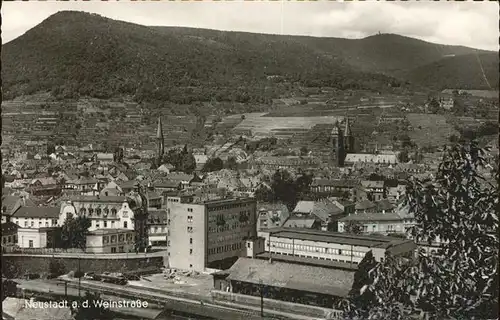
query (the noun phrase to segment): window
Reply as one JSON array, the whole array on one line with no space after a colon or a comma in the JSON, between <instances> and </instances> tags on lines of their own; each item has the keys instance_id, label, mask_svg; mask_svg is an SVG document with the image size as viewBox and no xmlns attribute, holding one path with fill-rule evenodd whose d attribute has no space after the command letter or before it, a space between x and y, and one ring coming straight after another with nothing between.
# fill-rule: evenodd
<instances>
[{"instance_id":1,"label":"window","mask_svg":"<svg viewBox=\"0 0 500 320\"><path fill-rule=\"evenodd\" d=\"M115 221L111 221L111 228L114 228L115 225Z\"/></svg>"},{"instance_id":2,"label":"window","mask_svg":"<svg viewBox=\"0 0 500 320\"><path fill-rule=\"evenodd\" d=\"M111 249L111 253L116 253L116 247L112 247Z\"/></svg>"},{"instance_id":3,"label":"window","mask_svg":"<svg viewBox=\"0 0 500 320\"><path fill-rule=\"evenodd\" d=\"M29 240L29 248L33 248L34 247L33 242L33 240Z\"/></svg>"},{"instance_id":4,"label":"window","mask_svg":"<svg viewBox=\"0 0 500 320\"><path fill-rule=\"evenodd\" d=\"M119 252L125 252L124 247L122 246L119 247Z\"/></svg>"},{"instance_id":5,"label":"window","mask_svg":"<svg viewBox=\"0 0 500 320\"><path fill-rule=\"evenodd\" d=\"M193 244L193 238L190 238L190 244Z\"/></svg>"},{"instance_id":6,"label":"window","mask_svg":"<svg viewBox=\"0 0 500 320\"><path fill-rule=\"evenodd\" d=\"M192 208L188 208L187 211L189 212L193 212L193 209Z\"/></svg>"},{"instance_id":7,"label":"window","mask_svg":"<svg viewBox=\"0 0 500 320\"><path fill-rule=\"evenodd\" d=\"M107 221L104 221L103 224L104 224L104 228L107 228Z\"/></svg>"},{"instance_id":8,"label":"window","mask_svg":"<svg viewBox=\"0 0 500 320\"><path fill-rule=\"evenodd\" d=\"M47 222L45 222L45 227L49 227L49 223Z\"/></svg>"},{"instance_id":9,"label":"window","mask_svg":"<svg viewBox=\"0 0 500 320\"><path fill-rule=\"evenodd\" d=\"M187 231L190 233L194 232L193 231L193 228L191 227L187 227Z\"/></svg>"},{"instance_id":10,"label":"window","mask_svg":"<svg viewBox=\"0 0 500 320\"><path fill-rule=\"evenodd\" d=\"M103 239L103 243L105 244L109 243L109 237L108 236L104 236Z\"/></svg>"},{"instance_id":11,"label":"window","mask_svg":"<svg viewBox=\"0 0 500 320\"><path fill-rule=\"evenodd\" d=\"M188 266L191 268L194 266L191 264Z\"/></svg>"},{"instance_id":12,"label":"window","mask_svg":"<svg viewBox=\"0 0 500 320\"><path fill-rule=\"evenodd\" d=\"M343 254L341 249L339 249L338 252L339 255L342 255Z\"/></svg>"},{"instance_id":13,"label":"window","mask_svg":"<svg viewBox=\"0 0 500 320\"><path fill-rule=\"evenodd\" d=\"M98 221L96 221L96 228L100 228L100 222Z\"/></svg>"},{"instance_id":14,"label":"window","mask_svg":"<svg viewBox=\"0 0 500 320\"><path fill-rule=\"evenodd\" d=\"M28 227L28 223L26 220L24 223L24 227Z\"/></svg>"},{"instance_id":15,"label":"window","mask_svg":"<svg viewBox=\"0 0 500 320\"><path fill-rule=\"evenodd\" d=\"M193 223L193 216L187 216L187 221L191 223L192 221Z\"/></svg>"},{"instance_id":16,"label":"window","mask_svg":"<svg viewBox=\"0 0 500 320\"><path fill-rule=\"evenodd\" d=\"M126 230L128 227L128 222L126 221L123 222L123 226Z\"/></svg>"},{"instance_id":17,"label":"window","mask_svg":"<svg viewBox=\"0 0 500 320\"><path fill-rule=\"evenodd\" d=\"M155 226L154 229L154 233L158 233L158 227Z\"/></svg>"},{"instance_id":18,"label":"window","mask_svg":"<svg viewBox=\"0 0 500 320\"><path fill-rule=\"evenodd\" d=\"M193 249L190 249L189 252L190 255L192 255L193 251Z\"/></svg>"},{"instance_id":19,"label":"window","mask_svg":"<svg viewBox=\"0 0 500 320\"><path fill-rule=\"evenodd\" d=\"M250 242L248 242L247 245L248 248L252 247L251 246Z\"/></svg>"},{"instance_id":20,"label":"window","mask_svg":"<svg viewBox=\"0 0 500 320\"><path fill-rule=\"evenodd\" d=\"M8 239L4 237L3 239L2 237L2 243L5 244L7 240Z\"/></svg>"},{"instance_id":21,"label":"window","mask_svg":"<svg viewBox=\"0 0 500 320\"><path fill-rule=\"evenodd\" d=\"M34 227L34 221L31 221L31 227Z\"/></svg>"},{"instance_id":22,"label":"window","mask_svg":"<svg viewBox=\"0 0 500 320\"><path fill-rule=\"evenodd\" d=\"M39 226L42 226L42 221L39 221Z\"/></svg>"}]
</instances>

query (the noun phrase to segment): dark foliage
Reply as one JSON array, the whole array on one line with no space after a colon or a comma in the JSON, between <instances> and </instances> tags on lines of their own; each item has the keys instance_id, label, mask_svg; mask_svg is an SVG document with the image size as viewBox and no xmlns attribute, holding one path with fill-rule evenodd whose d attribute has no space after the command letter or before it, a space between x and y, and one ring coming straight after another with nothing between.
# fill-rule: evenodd
<instances>
[{"instance_id":1,"label":"dark foliage","mask_svg":"<svg viewBox=\"0 0 500 320\"><path fill-rule=\"evenodd\" d=\"M257 189L255 193L256 200L267 202L281 202L287 205L289 210L293 210L299 200L301 200L309 198L310 185L311 185L313 178L311 174L301 174L295 181L289 172L285 170L277 170L274 174L270 185L271 189L262 186Z\"/></svg>"},{"instance_id":2,"label":"dark foliage","mask_svg":"<svg viewBox=\"0 0 500 320\"><path fill-rule=\"evenodd\" d=\"M238 168L238 164L235 157L229 157L224 165L225 168L231 170L237 170Z\"/></svg>"},{"instance_id":3,"label":"dark foliage","mask_svg":"<svg viewBox=\"0 0 500 320\"><path fill-rule=\"evenodd\" d=\"M344 226L344 232L351 234L361 234L363 231L363 226L360 222L356 221L347 221Z\"/></svg>"},{"instance_id":4,"label":"dark foliage","mask_svg":"<svg viewBox=\"0 0 500 320\"><path fill-rule=\"evenodd\" d=\"M89 96L100 98L108 98L118 96L133 96L137 102L170 102L180 104L190 104L197 101L221 101L247 103L270 103L271 99L284 93L296 90L298 85L308 87L326 86L341 89L363 89L379 91L393 90L405 83L384 74L394 74L396 70L407 70L440 60L443 54L435 50L436 45L397 35L385 35L356 40L268 35L181 28L149 27L108 19L94 14L64 11L53 15L22 36L6 44L2 51L4 95L6 99L47 90L57 97L67 99ZM471 53L473 49L440 45L440 50L458 54Z\"/></svg>"},{"instance_id":5,"label":"dark foliage","mask_svg":"<svg viewBox=\"0 0 500 320\"><path fill-rule=\"evenodd\" d=\"M427 314L427 319L495 319L498 314L498 256L499 252L498 225L498 170L496 185L494 181L486 181L480 173L485 166L484 151L473 141L466 144L457 144L447 149L435 178L423 180L412 178L407 183L407 193L405 203L415 216L416 224L410 232L413 238L419 243L431 242L438 238L444 243L436 254L428 254L424 251L420 251L418 260L409 260L388 256L370 270L369 275L361 289L355 291L348 300L343 302L342 306L350 319L412 319L421 313ZM360 304L362 298L365 302Z\"/></svg>"},{"instance_id":6,"label":"dark foliage","mask_svg":"<svg viewBox=\"0 0 500 320\"><path fill-rule=\"evenodd\" d=\"M222 168L223 170L224 165L223 161L220 158L216 157L217 158L212 158L207 161L202 170L204 172L209 172L220 171Z\"/></svg>"},{"instance_id":7,"label":"dark foliage","mask_svg":"<svg viewBox=\"0 0 500 320\"><path fill-rule=\"evenodd\" d=\"M49 263L49 274L54 277L57 277L64 274L66 271L65 266L60 260L53 258L52 258Z\"/></svg>"},{"instance_id":8,"label":"dark foliage","mask_svg":"<svg viewBox=\"0 0 500 320\"><path fill-rule=\"evenodd\" d=\"M61 244L63 248L75 248L86 249L86 237L88 230L91 225L91 222L89 218L84 216L79 216L75 218L68 216L65 221L62 227L61 234Z\"/></svg>"},{"instance_id":9,"label":"dark foliage","mask_svg":"<svg viewBox=\"0 0 500 320\"><path fill-rule=\"evenodd\" d=\"M185 147L181 150L172 149L168 151L164 157L163 162L171 164L176 169L174 170L190 174L196 169L196 162L194 157L192 153L188 150L187 146L183 146Z\"/></svg>"}]
</instances>

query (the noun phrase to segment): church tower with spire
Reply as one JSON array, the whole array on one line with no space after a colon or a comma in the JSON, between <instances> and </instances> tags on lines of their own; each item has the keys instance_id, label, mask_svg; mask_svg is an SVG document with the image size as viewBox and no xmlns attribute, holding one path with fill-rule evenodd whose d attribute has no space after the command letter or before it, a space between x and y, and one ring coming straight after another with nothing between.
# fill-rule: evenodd
<instances>
[{"instance_id":1,"label":"church tower with spire","mask_svg":"<svg viewBox=\"0 0 500 320\"><path fill-rule=\"evenodd\" d=\"M354 145L354 139L348 117L346 117L345 129L344 134L344 139L345 153L354 153L355 146Z\"/></svg>"},{"instance_id":2,"label":"church tower with spire","mask_svg":"<svg viewBox=\"0 0 500 320\"><path fill-rule=\"evenodd\" d=\"M345 153L346 155L344 143L345 144L344 134L340 126L339 121L336 121L330 135L331 140L332 144L332 159L336 166L341 167L344 165Z\"/></svg>"},{"instance_id":3,"label":"church tower with spire","mask_svg":"<svg viewBox=\"0 0 500 320\"><path fill-rule=\"evenodd\" d=\"M158 119L158 124L156 136L157 144L157 165L160 166L161 164L164 153L164 141L163 130L162 126L161 115Z\"/></svg>"}]
</instances>

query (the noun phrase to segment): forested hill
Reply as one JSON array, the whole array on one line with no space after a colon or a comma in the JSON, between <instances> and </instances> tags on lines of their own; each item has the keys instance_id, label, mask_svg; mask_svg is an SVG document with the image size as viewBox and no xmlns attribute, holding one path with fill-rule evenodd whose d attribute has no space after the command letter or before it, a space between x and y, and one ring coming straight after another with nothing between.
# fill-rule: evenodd
<instances>
[{"instance_id":1,"label":"forested hill","mask_svg":"<svg viewBox=\"0 0 500 320\"><path fill-rule=\"evenodd\" d=\"M425 83L428 87L440 90L448 88L469 89L482 89L486 90L499 88L499 58L498 53L478 53L445 58L440 60L414 69L404 73L401 76L415 83Z\"/></svg>"},{"instance_id":2,"label":"forested hill","mask_svg":"<svg viewBox=\"0 0 500 320\"><path fill-rule=\"evenodd\" d=\"M62 11L51 16L20 37L4 45L2 49L2 71L4 100L21 95L50 90L56 97L67 98L86 96L105 98L128 95L139 101L149 101L156 100L189 103L193 101L211 101L266 102L280 94L293 90L293 86L329 86L339 88L388 90L388 83L393 87L405 82L393 79L395 72L407 71L439 60L444 53L463 54L474 52L471 48L441 46L395 35L381 35L360 40L268 35L183 28L149 27L105 18L95 14L70 11ZM391 51L389 44L395 45Z\"/></svg>"}]
</instances>

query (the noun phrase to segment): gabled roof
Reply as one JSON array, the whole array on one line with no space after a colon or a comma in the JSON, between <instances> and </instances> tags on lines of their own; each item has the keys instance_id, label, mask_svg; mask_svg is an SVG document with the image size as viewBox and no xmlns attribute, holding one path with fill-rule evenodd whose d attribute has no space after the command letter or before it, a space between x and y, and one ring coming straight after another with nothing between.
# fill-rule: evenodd
<instances>
[{"instance_id":1,"label":"gabled roof","mask_svg":"<svg viewBox=\"0 0 500 320\"><path fill-rule=\"evenodd\" d=\"M255 284L263 284L269 286L292 289L295 290L326 294L341 297L347 296L352 287L354 280L354 272L334 269L275 261L271 263L267 260L244 258L239 258L233 266L229 270L228 280L238 281Z\"/></svg>"},{"instance_id":2,"label":"gabled roof","mask_svg":"<svg viewBox=\"0 0 500 320\"><path fill-rule=\"evenodd\" d=\"M14 217L17 218L22 218L20 217L27 218L58 218L59 216L60 209L57 207L29 207L25 206L20 208L15 212Z\"/></svg>"},{"instance_id":3,"label":"gabled roof","mask_svg":"<svg viewBox=\"0 0 500 320\"><path fill-rule=\"evenodd\" d=\"M293 228L308 228L308 229L312 228L318 219L313 216L314 217L306 217L290 216L285 222L282 227Z\"/></svg>"},{"instance_id":4,"label":"gabled roof","mask_svg":"<svg viewBox=\"0 0 500 320\"><path fill-rule=\"evenodd\" d=\"M2 210L5 206L5 212L7 215L11 215L15 213L17 210L23 206L28 206L32 207L36 206L34 202L30 199L25 197L23 198L18 196L12 195L2 196Z\"/></svg>"},{"instance_id":5,"label":"gabled roof","mask_svg":"<svg viewBox=\"0 0 500 320\"><path fill-rule=\"evenodd\" d=\"M398 214L390 212L391 213L380 213L376 212L378 213L362 213L352 214L346 217L339 219L339 221L370 221L374 222L381 221L401 221L402 219Z\"/></svg>"},{"instance_id":6,"label":"gabled roof","mask_svg":"<svg viewBox=\"0 0 500 320\"><path fill-rule=\"evenodd\" d=\"M364 210L369 209L376 208L376 205L370 201L368 200L364 200L360 202L359 202L355 205L355 209L358 210Z\"/></svg>"}]
</instances>

